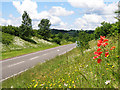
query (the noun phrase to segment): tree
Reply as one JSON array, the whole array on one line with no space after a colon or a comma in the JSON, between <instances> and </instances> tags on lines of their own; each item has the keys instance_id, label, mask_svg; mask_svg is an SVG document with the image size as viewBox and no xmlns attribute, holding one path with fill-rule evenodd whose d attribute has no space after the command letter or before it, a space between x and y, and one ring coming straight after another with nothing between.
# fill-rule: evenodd
<instances>
[{"instance_id":1,"label":"tree","mask_svg":"<svg viewBox=\"0 0 120 90\"><path fill-rule=\"evenodd\" d=\"M19 34L21 38L29 38L31 36L32 28L32 22L31 24L32 21L29 16L29 13L28 15L26 11L25 10L22 16L22 23L20 27L20 33Z\"/></svg>"},{"instance_id":2,"label":"tree","mask_svg":"<svg viewBox=\"0 0 120 90\"><path fill-rule=\"evenodd\" d=\"M50 38L50 32L51 34L50 29L51 24L50 21L47 19L42 19L38 25L39 29L38 30L38 34L39 34L44 37L42 38L48 40L49 36Z\"/></svg>"}]
</instances>

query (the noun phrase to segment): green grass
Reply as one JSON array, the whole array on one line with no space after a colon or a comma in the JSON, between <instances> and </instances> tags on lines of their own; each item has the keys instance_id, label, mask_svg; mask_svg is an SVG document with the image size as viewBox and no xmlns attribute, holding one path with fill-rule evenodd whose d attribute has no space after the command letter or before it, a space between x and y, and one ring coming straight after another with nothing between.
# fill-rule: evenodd
<instances>
[{"instance_id":1,"label":"green grass","mask_svg":"<svg viewBox=\"0 0 120 90\"><path fill-rule=\"evenodd\" d=\"M82 56L80 50L76 48L69 52L63 55L59 56L44 63L40 63L36 66L35 67L28 70L27 71L2 82L2 87L5 88L12 88L10 87L17 88L118 88L119 79L118 66L118 45L117 38L114 38L113 40L112 36L110 39L109 37L109 45L107 46L106 47L110 53L109 57L104 58L102 55L101 58L102 59L101 63L97 63L97 60L95 60L92 58L96 55L94 55L94 51L96 51L96 49L93 49L96 45L96 41L94 40L90 42L90 46L92 46L90 51L86 51L84 54L84 56ZM109 50L112 46L116 46L117 47L113 50ZM110 83L106 85L105 82L110 79ZM95 43L93 43L94 41Z\"/></svg>"},{"instance_id":2,"label":"green grass","mask_svg":"<svg viewBox=\"0 0 120 90\"><path fill-rule=\"evenodd\" d=\"M5 59L14 57L26 54L31 53L38 51L47 49L52 48L58 46L57 44L55 45L50 45L46 46L48 45L41 47L34 48L32 47L33 48L28 48L17 50L13 50L5 52L2 53L2 59Z\"/></svg>"}]
</instances>

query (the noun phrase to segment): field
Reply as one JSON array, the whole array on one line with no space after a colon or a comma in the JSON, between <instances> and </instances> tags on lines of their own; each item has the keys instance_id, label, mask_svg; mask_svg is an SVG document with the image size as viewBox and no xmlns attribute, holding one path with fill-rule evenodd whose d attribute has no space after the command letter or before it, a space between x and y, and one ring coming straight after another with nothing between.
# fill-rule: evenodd
<instances>
[{"instance_id":1,"label":"field","mask_svg":"<svg viewBox=\"0 0 120 90\"><path fill-rule=\"evenodd\" d=\"M118 38L117 36L115 37L110 37L105 41L109 44L104 47L101 46L101 51L100 49L98 50L98 48L97 44L98 40L93 40L89 42L90 46L90 49L84 51L83 55L81 55L81 52L79 48L76 48L69 52L63 55L57 57L51 60L44 63L40 63L33 68L32 68L21 74L8 79L2 82L2 87L5 88L120 88L118 87L119 81L119 73L118 57L119 59L118 50ZM99 56L101 60L93 59L95 56L95 52L97 51L99 51L104 52ZM106 52L109 52L109 54L104 53Z\"/></svg>"}]
</instances>

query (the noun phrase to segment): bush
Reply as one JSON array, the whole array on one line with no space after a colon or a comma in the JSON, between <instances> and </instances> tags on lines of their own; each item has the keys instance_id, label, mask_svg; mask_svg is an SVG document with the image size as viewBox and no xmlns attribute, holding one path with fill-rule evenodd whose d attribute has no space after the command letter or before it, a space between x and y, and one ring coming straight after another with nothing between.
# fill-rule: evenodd
<instances>
[{"instance_id":1,"label":"bush","mask_svg":"<svg viewBox=\"0 0 120 90\"><path fill-rule=\"evenodd\" d=\"M53 38L52 42L54 42L60 45L61 45L61 41L58 37L54 37L56 38Z\"/></svg>"},{"instance_id":2,"label":"bush","mask_svg":"<svg viewBox=\"0 0 120 90\"><path fill-rule=\"evenodd\" d=\"M2 43L8 45L12 43L14 38L15 37L11 35L6 33L0 32L0 34L3 34L1 35L0 35L1 37L0 38L2 38L0 41L1 42L2 40Z\"/></svg>"}]
</instances>

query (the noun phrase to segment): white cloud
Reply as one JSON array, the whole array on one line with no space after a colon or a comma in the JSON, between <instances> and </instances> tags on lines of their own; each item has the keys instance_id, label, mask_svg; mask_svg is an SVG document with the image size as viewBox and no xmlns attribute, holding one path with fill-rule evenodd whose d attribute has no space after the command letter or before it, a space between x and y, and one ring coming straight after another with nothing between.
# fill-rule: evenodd
<instances>
[{"instance_id":1,"label":"white cloud","mask_svg":"<svg viewBox=\"0 0 120 90\"><path fill-rule=\"evenodd\" d=\"M26 11L27 11L27 12L32 20L33 20L32 25L33 23L33 28L38 28L38 26L37 26L41 19L45 18L43 19L49 19L50 20L52 25L55 26L61 25L62 22L63 24L62 20L57 16L66 16L70 15L74 13L73 11L67 11L65 8L54 6L48 11L44 11L40 12L37 11L37 3L32 1L33 0L24 0L24 2L23 0L21 4L20 1L13 1L13 5L15 6L17 10L21 15L22 17L23 12ZM35 25L36 23L37 25Z\"/></svg>"},{"instance_id":2,"label":"white cloud","mask_svg":"<svg viewBox=\"0 0 120 90\"><path fill-rule=\"evenodd\" d=\"M67 11L65 8L57 6L53 6L49 11L50 14L57 16L66 16L70 15L74 13L74 11Z\"/></svg>"},{"instance_id":3,"label":"white cloud","mask_svg":"<svg viewBox=\"0 0 120 90\"><path fill-rule=\"evenodd\" d=\"M26 12L29 13L30 17L33 18L34 18L34 17L37 13L37 3L30 0L24 0L21 5L20 1L13 1L13 4L21 15L22 15L24 11L28 11Z\"/></svg>"},{"instance_id":4,"label":"white cloud","mask_svg":"<svg viewBox=\"0 0 120 90\"><path fill-rule=\"evenodd\" d=\"M68 0L68 1L73 7L82 8L86 10L86 13L90 13L103 14L101 15L106 14L106 15L109 14L113 14L117 9L117 3L106 4L105 5L104 0Z\"/></svg>"},{"instance_id":5,"label":"white cloud","mask_svg":"<svg viewBox=\"0 0 120 90\"><path fill-rule=\"evenodd\" d=\"M83 17L79 18L76 19L74 23L75 27L78 29L88 29L89 30L94 29L98 26L99 26L101 22L105 21L104 20L101 16L93 14L87 15L86 13Z\"/></svg>"},{"instance_id":6,"label":"white cloud","mask_svg":"<svg viewBox=\"0 0 120 90\"><path fill-rule=\"evenodd\" d=\"M102 0L68 0L69 3L74 7L82 8L86 8L97 9L102 7L103 5L104 7L104 1Z\"/></svg>"}]
</instances>

